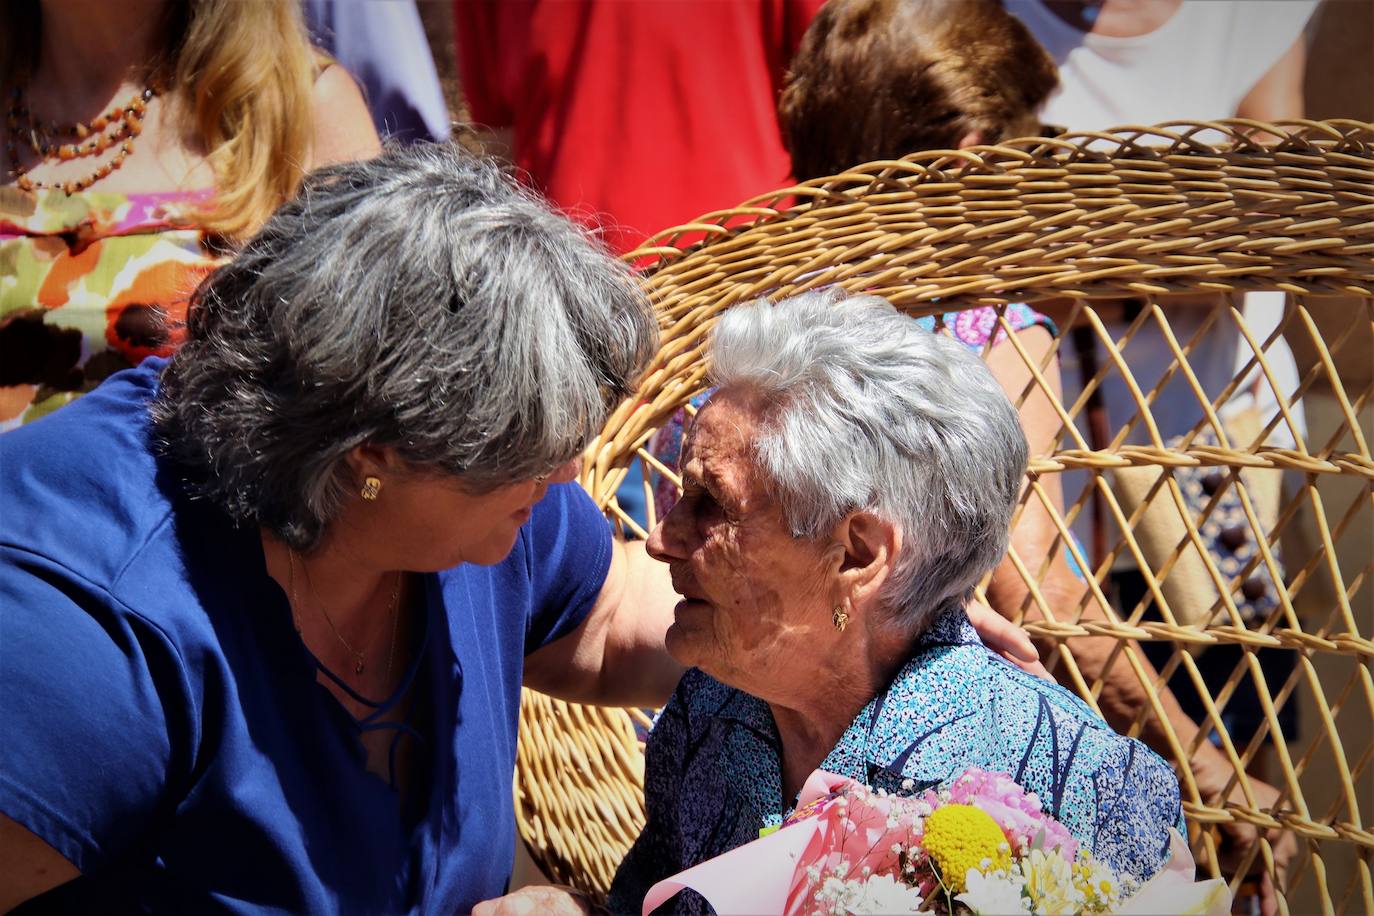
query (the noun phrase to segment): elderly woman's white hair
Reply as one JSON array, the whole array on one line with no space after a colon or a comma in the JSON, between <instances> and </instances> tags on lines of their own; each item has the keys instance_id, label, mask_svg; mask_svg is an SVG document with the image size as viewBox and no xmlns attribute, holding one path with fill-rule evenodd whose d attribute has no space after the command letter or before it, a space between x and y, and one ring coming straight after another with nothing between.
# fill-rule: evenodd
<instances>
[{"instance_id":1,"label":"elderly woman's white hair","mask_svg":"<svg viewBox=\"0 0 1374 916\"><path fill-rule=\"evenodd\" d=\"M1016 413L986 366L974 353L942 334L931 333L875 295L844 298L841 291L803 293L774 305L764 300L730 309L715 326L711 351L713 381L720 387L748 385L766 395L770 403L755 444L756 462L794 537L821 537L849 511L869 511L897 525L904 538L884 595L897 624L918 632L949 600L966 598L980 578L997 564L1006 549L1009 526L1027 464L1027 444Z\"/></svg>"}]
</instances>

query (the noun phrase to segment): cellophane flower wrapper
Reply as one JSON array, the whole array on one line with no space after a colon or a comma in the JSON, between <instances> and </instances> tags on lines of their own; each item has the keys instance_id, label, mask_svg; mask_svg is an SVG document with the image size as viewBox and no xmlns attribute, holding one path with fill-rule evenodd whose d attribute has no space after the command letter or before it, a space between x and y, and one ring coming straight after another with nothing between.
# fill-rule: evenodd
<instances>
[{"instance_id":1,"label":"cellophane flower wrapper","mask_svg":"<svg viewBox=\"0 0 1374 916\"><path fill-rule=\"evenodd\" d=\"M779 830L655 884L644 901L645 916L683 889L695 890L722 916L730 914L969 913L982 914L1177 913L1222 916L1230 911L1230 894L1224 880L1194 881L1194 862L1182 837L1171 830L1171 856L1158 874L1137 888L1086 853L1066 828L1042 811L1038 800L1005 775L970 769L940 791L905 797L876 792L852 780L817 770L806 780L795 810Z\"/></svg>"}]
</instances>

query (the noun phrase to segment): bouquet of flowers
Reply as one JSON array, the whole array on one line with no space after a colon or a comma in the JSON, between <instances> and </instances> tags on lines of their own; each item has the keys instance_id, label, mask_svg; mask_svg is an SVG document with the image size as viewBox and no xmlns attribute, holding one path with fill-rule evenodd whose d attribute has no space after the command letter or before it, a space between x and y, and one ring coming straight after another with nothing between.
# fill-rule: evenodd
<instances>
[{"instance_id":1,"label":"bouquet of flowers","mask_svg":"<svg viewBox=\"0 0 1374 916\"><path fill-rule=\"evenodd\" d=\"M1061 824L1043 811L1038 799L1005 775L970 769L940 791L904 797L872 790L852 780L816 770L805 784L796 810L779 829L763 831L760 839L654 885L643 904L645 915L685 887L699 892L720 913L780 913L788 916L915 913L1059 916L1063 914L1227 914L1231 898L1224 880L1194 881L1194 862L1183 838L1171 830L1171 857L1158 874L1139 885L1093 858Z\"/></svg>"}]
</instances>

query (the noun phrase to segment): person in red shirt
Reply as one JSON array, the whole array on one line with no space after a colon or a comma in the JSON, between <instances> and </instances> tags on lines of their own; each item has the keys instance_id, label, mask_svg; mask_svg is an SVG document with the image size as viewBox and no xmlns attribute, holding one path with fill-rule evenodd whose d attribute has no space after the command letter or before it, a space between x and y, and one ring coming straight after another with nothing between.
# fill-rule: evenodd
<instances>
[{"instance_id":1,"label":"person in red shirt","mask_svg":"<svg viewBox=\"0 0 1374 916\"><path fill-rule=\"evenodd\" d=\"M618 253L632 250L653 233L788 184L790 167L774 114L788 64L821 0L732 0L728 2L589 0L455 0L454 11L460 73L473 122L505 134L521 177L583 223L603 228L605 242Z\"/></svg>"}]
</instances>

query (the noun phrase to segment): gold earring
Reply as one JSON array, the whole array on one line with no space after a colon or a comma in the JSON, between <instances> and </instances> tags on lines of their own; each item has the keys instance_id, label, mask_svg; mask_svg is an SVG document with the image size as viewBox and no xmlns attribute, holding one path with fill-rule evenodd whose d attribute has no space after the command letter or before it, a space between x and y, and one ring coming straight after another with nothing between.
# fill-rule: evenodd
<instances>
[{"instance_id":1,"label":"gold earring","mask_svg":"<svg viewBox=\"0 0 1374 916\"><path fill-rule=\"evenodd\" d=\"M832 615L832 621L833 625L838 631L843 632L846 628L850 616L844 611L843 607L837 605L834 609Z\"/></svg>"},{"instance_id":2,"label":"gold earring","mask_svg":"<svg viewBox=\"0 0 1374 916\"><path fill-rule=\"evenodd\" d=\"M367 501L375 501L379 494L381 487L381 480L374 476L367 476L365 480L360 492L361 498Z\"/></svg>"}]
</instances>

